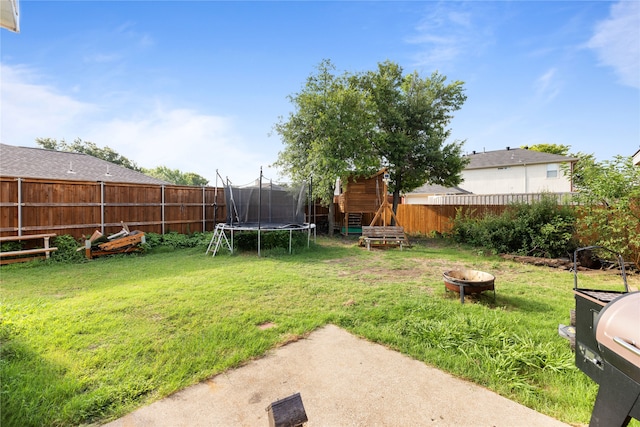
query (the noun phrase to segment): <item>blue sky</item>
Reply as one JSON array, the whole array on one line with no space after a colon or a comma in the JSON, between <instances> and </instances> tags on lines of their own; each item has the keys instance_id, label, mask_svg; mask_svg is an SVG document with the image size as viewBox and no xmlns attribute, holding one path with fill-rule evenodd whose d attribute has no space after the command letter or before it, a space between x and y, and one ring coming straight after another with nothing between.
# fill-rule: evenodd
<instances>
[{"instance_id":1,"label":"blue sky","mask_svg":"<svg viewBox=\"0 0 640 427\"><path fill-rule=\"evenodd\" d=\"M200 174L215 184L216 170L236 184L245 184L258 177L261 165L267 178L279 180L279 172L269 167L284 147L272 126L293 109L287 97L299 91L321 60L330 59L340 71L355 73L375 69L378 63L389 59L401 65L407 74L416 70L424 76L437 70L451 80L464 80L468 100L452 121L452 139L465 140L464 151L470 152L544 143L569 144L572 152L594 153L600 161L616 155L633 155L640 147L640 2L522 1L301 2L139 1L20 1L20 34L0 30L1 142L12 145L35 146L36 137L49 137L70 142L77 138L110 147L144 167L166 166Z\"/></svg>"}]
</instances>

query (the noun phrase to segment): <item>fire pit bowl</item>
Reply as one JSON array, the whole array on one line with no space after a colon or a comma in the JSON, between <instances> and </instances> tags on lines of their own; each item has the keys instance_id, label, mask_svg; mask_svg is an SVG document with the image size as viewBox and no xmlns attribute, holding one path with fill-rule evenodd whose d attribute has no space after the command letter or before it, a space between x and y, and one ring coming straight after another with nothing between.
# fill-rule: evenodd
<instances>
[{"instance_id":1,"label":"fire pit bowl","mask_svg":"<svg viewBox=\"0 0 640 427\"><path fill-rule=\"evenodd\" d=\"M494 290L494 301L495 299L495 288L494 286L495 276L482 271L465 269L461 269L457 270L450 270L443 273L443 277L445 286L445 290L449 290L460 293L461 303L464 303L464 294L467 293L472 294L490 290Z\"/></svg>"}]
</instances>

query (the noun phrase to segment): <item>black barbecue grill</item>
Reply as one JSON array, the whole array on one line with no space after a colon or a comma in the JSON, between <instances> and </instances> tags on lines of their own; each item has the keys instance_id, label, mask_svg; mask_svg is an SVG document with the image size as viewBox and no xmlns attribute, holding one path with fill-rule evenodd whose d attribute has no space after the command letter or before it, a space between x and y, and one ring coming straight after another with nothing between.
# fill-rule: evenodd
<instances>
[{"instance_id":1,"label":"black barbecue grill","mask_svg":"<svg viewBox=\"0 0 640 427\"><path fill-rule=\"evenodd\" d=\"M591 417L590 426L626 426L632 418L640 419L640 292L629 292L623 260L619 254L615 254L620 266L624 287L622 292L578 288L577 277L577 259L579 251L597 249L610 250L599 247L579 248L574 254L574 292L576 301L575 318L575 340L576 344L575 365L600 386Z\"/></svg>"}]
</instances>

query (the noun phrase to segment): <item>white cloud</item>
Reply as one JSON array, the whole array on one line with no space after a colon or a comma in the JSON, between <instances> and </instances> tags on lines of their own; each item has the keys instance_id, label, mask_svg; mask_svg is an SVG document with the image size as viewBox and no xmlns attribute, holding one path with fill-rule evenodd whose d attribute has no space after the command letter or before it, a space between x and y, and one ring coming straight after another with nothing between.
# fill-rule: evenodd
<instances>
[{"instance_id":1,"label":"white cloud","mask_svg":"<svg viewBox=\"0 0 640 427\"><path fill-rule=\"evenodd\" d=\"M543 102L549 102L555 98L560 92L559 84L557 80L556 75L557 70L555 68L551 68L538 78L535 83L536 92L537 98Z\"/></svg>"},{"instance_id":2,"label":"white cloud","mask_svg":"<svg viewBox=\"0 0 640 427\"><path fill-rule=\"evenodd\" d=\"M82 120L82 118L93 113L98 110L97 106L77 100L58 91L54 87L38 82L43 79L34 70L24 67L0 64L0 104L1 112L2 142L9 144L32 145L36 137L55 137L60 130Z\"/></svg>"},{"instance_id":3,"label":"white cloud","mask_svg":"<svg viewBox=\"0 0 640 427\"><path fill-rule=\"evenodd\" d=\"M202 114L192 110L167 108L160 106L156 106L140 116L127 119L117 118L98 124L89 133L91 142L102 141L102 145L106 145L134 160L142 167L151 168L162 165L185 172L195 172L209 179L211 184L215 184L215 171L219 168L220 174L227 175L237 184L246 183L259 176L259 161L254 153L247 149L242 138L237 132L234 119L225 117Z\"/></svg>"},{"instance_id":4,"label":"white cloud","mask_svg":"<svg viewBox=\"0 0 640 427\"><path fill-rule=\"evenodd\" d=\"M108 146L143 167L153 168L162 165L185 172L194 172L208 178L211 184L215 184L216 168L223 177L227 176L236 184L246 184L259 176L260 167L265 162L256 151L249 148L236 119L208 114L192 110L163 105L154 100L137 102L136 111L122 111L120 106L91 104L77 99L71 95L62 93L54 87L41 83L44 77L27 68L0 64L1 141L6 144L24 146L36 146L35 139L39 137L49 137L70 142L77 138L93 142L102 147Z\"/></svg>"},{"instance_id":5,"label":"white cloud","mask_svg":"<svg viewBox=\"0 0 640 427\"><path fill-rule=\"evenodd\" d=\"M118 61L122 59L122 55L114 53L109 54L101 53L92 53L83 57L84 62L93 63L107 63L114 62Z\"/></svg>"},{"instance_id":6,"label":"white cloud","mask_svg":"<svg viewBox=\"0 0 640 427\"><path fill-rule=\"evenodd\" d=\"M623 84L640 89L640 1L621 1L611 6L610 16L605 20L598 23L594 34L586 45L595 50L601 64L612 67Z\"/></svg>"},{"instance_id":7,"label":"white cloud","mask_svg":"<svg viewBox=\"0 0 640 427\"><path fill-rule=\"evenodd\" d=\"M136 30L136 23L128 21L122 24L115 29L115 34L124 36L131 42L135 45L141 48L147 48L155 45L155 42L151 35L147 33L141 33Z\"/></svg>"},{"instance_id":8,"label":"white cloud","mask_svg":"<svg viewBox=\"0 0 640 427\"><path fill-rule=\"evenodd\" d=\"M425 15L421 22L416 26L414 34L406 39L407 43L417 45L422 49L415 56L416 66L427 66L431 68L445 68L462 55L476 54L483 50L485 45L492 42L491 29L477 22L481 17L476 14L472 14L472 10L468 4L454 2L434 3L428 2L428 8L435 8Z\"/></svg>"}]
</instances>

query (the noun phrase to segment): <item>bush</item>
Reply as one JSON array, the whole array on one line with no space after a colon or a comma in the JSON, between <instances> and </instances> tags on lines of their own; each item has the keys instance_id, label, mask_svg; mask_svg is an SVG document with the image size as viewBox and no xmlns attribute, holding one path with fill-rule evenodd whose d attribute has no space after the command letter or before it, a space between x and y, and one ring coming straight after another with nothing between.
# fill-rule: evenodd
<instances>
[{"instance_id":1,"label":"bush","mask_svg":"<svg viewBox=\"0 0 640 427\"><path fill-rule=\"evenodd\" d=\"M577 247L574 239L576 222L576 214L572 207L558 205L556 199L550 196L544 196L541 201L531 204L519 204L514 207L516 234L522 237L522 243L518 253L539 256L553 257L564 256L572 252Z\"/></svg>"},{"instance_id":2,"label":"bush","mask_svg":"<svg viewBox=\"0 0 640 427\"><path fill-rule=\"evenodd\" d=\"M51 260L55 262L66 263L73 263L82 262L86 260L85 254L84 250L79 251L76 249L85 245L76 241L74 237L70 235L60 235L53 238L53 245L59 249L51 253Z\"/></svg>"},{"instance_id":3,"label":"bush","mask_svg":"<svg viewBox=\"0 0 640 427\"><path fill-rule=\"evenodd\" d=\"M268 249L283 248L288 250L289 246L289 240L290 232L284 230L282 231L274 231L262 232L260 233L261 243L261 249L268 250ZM235 234L235 243L238 249L249 251L257 251L257 231L252 231ZM293 232L291 235L291 245L296 248L306 246L307 242L307 234L302 232Z\"/></svg>"},{"instance_id":4,"label":"bush","mask_svg":"<svg viewBox=\"0 0 640 427\"><path fill-rule=\"evenodd\" d=\"M10 242L5 242L1 244L0 245L0 251L2 252L6 252L22 250L23 248L23 242L19 241L8 241Z\"/></svg>"},{"instance_id":5,"label":"bush","mask_svg":"<svg viewBox=\"0 0 640 427\"><path fill-rule=\"evenodd\" d=\"M204 233L200 232L196 232L191 234L181 234L172 231L163 235L155 233L145 233L145 241L146 239L145 247L149 248L166 247L174 249L189 248L208 245L213 234L209 232Z\"/></svg>"},{"instance_id":6,"label":"bush","mask_svg":"<svg viewBox=\"0 0 640 427\"><path fill-rule=\"evenodd\" d=\"M613 160L597 163L591 155L579 155L580 159L577 164L575 174L575 184L578 192L573 198L579 205L578 228L584 246L597 245L603 246L615 252L622 254L625 259L634 263L640 269L640 168L635 165L631 157L615 156Z\"/></svg>"},{"instance_id":7,"label":"bush","mask_svg":"<svg viewBox=\"0 0 640 427\"><path fill-rule=\"evenodd\" d=\"M483 217L477 217L472 213L464 215L461 211L457 212L451 234L454 240L458 242L486 248L496 253L509 253L523 255L554 257L564 256L572 252L576 246L574 239L576 216L572 208L565 206L558 206L554 197L546 196L539 201L531 204L519 203L510 205L501 215L488 214Z\"/></svg>"}]
</instances>

